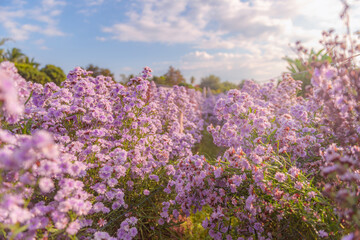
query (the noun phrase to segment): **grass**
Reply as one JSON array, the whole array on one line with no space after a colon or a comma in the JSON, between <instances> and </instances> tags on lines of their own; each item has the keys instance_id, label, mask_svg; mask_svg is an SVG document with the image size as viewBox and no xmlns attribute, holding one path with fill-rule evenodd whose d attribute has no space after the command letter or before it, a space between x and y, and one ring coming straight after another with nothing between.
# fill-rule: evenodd
<instances>
[{"instance_id":1,"label":"grass","mask_svg":"<svg viewBox=\"0 0 360 240\"><path fill-rule=\"evenodd\" d=\"M205 129L202 132L202 136L203 136L200 143L196 144L194 148L193 149L193 153L196 154L205 156L205 158L209 160L213 160L217 159L217 157L221 155L225 152L226 148L220 147L214 144L212 135Z\"/></svg>"}]
</instances>

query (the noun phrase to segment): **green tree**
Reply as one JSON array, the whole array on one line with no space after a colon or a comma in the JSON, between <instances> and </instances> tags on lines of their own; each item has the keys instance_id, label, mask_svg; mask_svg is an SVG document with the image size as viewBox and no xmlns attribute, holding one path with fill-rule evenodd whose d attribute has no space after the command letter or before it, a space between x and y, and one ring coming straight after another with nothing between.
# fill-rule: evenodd
<instances>
[{"instance_id":1,"label":"green tree","mask_svg":"<svg viewBox=\"0 0 360 240\"><path fill-rule=\"evenodd\" d=\"M152 82L153 80L156 84L165 85L171 85L169 84L168 84L167 80L165 76L153 76L152 78Z\"/></svg>"},{"instance_id":2,"label":"green tree","mask_svg":"<svg viewBox=\"0 0 360 240\"><path fill-rule=\"evenodd\" d=\"M168 70L164 75L160 76L154 76L152 77L152 81L153 81L157 84L171 86L175 85L188 86L185 79L181 73L179 69L175 69L174 67L170 66Z\"/></svg>"},{"instance_id":3,"label":"green tree","mask_svg":"<svg viewBox=\"0 0 360 240\"><path fill-rule=\"evenodd\" d=\"M170 66L168 72L164 75L166 80L166 85L179 85L181 83L186 83L186 81L185 79L181 73L179 69L175 69L174 67Z\"/></svg>"},{"instance_id":4,"label":"green tree","mask_svg":"<svg viewBox=\"0 0 360 240\"><path fill-rule=\"evenodd\" d=\"M65 74L61 68L50 64L48 64L40 70L40 72L45 73L50 79L53 82L57 85L60 85L62 81L63 81L66 79L66 75Z\"/></svg>"},{"instance_id":5,"label":"green tree","mask_svg":"<svg viewBox=\"0 0 360 240\"><path fill-rule=\"evenodd\" d=\"M318 63L327 61L327 62L331 63L332 61L331 57L326 54L328 53L323 53L324 49L320 50L321 51L315 52L313 48L312 50L307 53L304 57L300 57L293 59L286 56L282 59L287 62L288 65L287 68L290 72L295 80L299 80L302 81L302 88L298 95L300 95L304 96L305 95L307 86L310 86L311 82L311 77L314 69L314 65Z\"/></svg>"},{"instance_id":6,"label":"green tree","mask_svg":"<svg viewBox=\"0 0 360 240\"><path fill-rule=\"evenodd\" d=\"M134 74L131 74L127 76L126 74L120 74L121 80L120 82L123 84L127 84L130 80L131 79L135 77Z\"/></svg>"},{"instance_id":7,"label":"green tree","mask_svg":"<svg viewBox=\"0 0 360 240\"><path fill-rule=\"evenodd\" d=\"M111 77L114 81L114 75L109 69L105 68L101 68L92 64L90 64L85 68L87 71L91 71L93 72L92 76L95 77L100 76L98 75L102 75L104 76Z\"/></svg>"},{"instance_id":8,"label":"green tree","mask_svg":"<svg viewBox=\"0 0 360 240\"><path fill-rule=\"evenodd\" d=\"M221 81L220 77L214 75L210 75L201 79L200 87L203 88L209 87L210 89L215 91L215 92L221 88Z\"/></svg>"},{"instance_id":9,"label":"green tree","mask_svg":"<svg viewBox=\"0 0 360 240\"><path fill-rule=\"evenodd\" d=\"M6 60L15 63L16 68L18 69L18 73L26 80L42 84L49 82L53 82L58 85L67 78L66 76L61 68L57 67L53 65L47 65L40 70L38 69L40 65L38 62L35 62L34 58L30 58L23 53L19 48L13 48L6 51L4 49L0 49L0 62ZM4 38L0 40L0 46L5 44L5 42L11 40L8 38Z\"/></svg>"},{"instance_id":10,"label":"green tree","mask_svg":"<svg viewBox=\"0 0 360 240\"><path fill-rule=\"evenodd\" d=\"M195 87L191 84L185 82L177 84L180 86L183 86L187 88L194 89Z\"/></svg>"},{"instance_id":11,"label":"green tree","mask_svg":"<svg viewBox=\"0 0 360 240\"><path fill-rule=\"evenodd\" d=\"M242 89L242 88L244 85L246 80L245 79L241 80L241 81L237 86L238 89Z\"/></svg>"},{"instance_id":12,"label":"green tree","mask_svg":"<svg viewBox=\"0 0 360 240\"><path fill-rule=\"evenodd\" d=\"M48 82L51 82L51 78L46 74L45 73L40 71L36 68L30 64L24 63L17 63L16 61L15 66L18 70L18 72L22 77L28 81L31 81L37 83L44 84Z\"/></svg>"},{"instance_id":13,"label":"green tree","mask_svg":"<svg viewBox=\"0 0 360 240\"><path fill-rule=\"evenodd\" d=\"M0 62L4 61L5 59L5 51L4 49L0 49ZM12 40L9 38L2 38L0 41L0 46L4 45L7 41Z\"/></svg>"},{"instance_id":14,"label":"green tree","mask_svg":"<svg viewBox=\"0 0 360 240\"><path fill-rule=\"evenodd\" d=\"M236 89L237 87L237 85L233 83L226 81L224 82L222 82L220 86L220 87L221 92L226 92L232 89Z\"/></svg>"},{"instance_id":15,"label":"green tree","mask_svg":"<svg viewBox=\"0 0 360 240\"><path fill-rule=\"evenodd\" d=\"M16 63L26 63L26 56L20 49L16 48L11 48L13 49L8 49L4 55L4 60L5 60Z\"/></svg>"},{"instance_id":16,"label":"green tree","mask_svg":"<svg viewBox=\"0 0 360 240\"><path fill-rule=\"evenodd\" d=\"M29 63L23 63L15 62L15 66L18 70L18 72L22 77L28 81L30 81L41 84L45 84L49 82L53 82L57 85L60 85L62 81L66 80L66 76L61 68L49 64L44 67L40 70L39 71L38 66L37 64Z\"/></svg>"},{"instance_id":17,"label":"green tree","mask_svg":"<svg viewBox=\"0 0 360 240\"><path fill-rule=\"evenodd\" d=\"M36 62L35 62L34 58L31 58L31 59L27 56L25 56L25 61L23 62L29 64L38 69L38 68L40 65L40 63Z\"/></svg>"}]
</instances>

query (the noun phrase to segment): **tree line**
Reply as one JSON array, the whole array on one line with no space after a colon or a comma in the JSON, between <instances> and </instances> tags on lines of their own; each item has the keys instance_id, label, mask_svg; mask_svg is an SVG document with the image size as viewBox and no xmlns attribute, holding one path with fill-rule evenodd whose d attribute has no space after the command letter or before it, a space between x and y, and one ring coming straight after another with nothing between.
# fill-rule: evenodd
<instances>
[{"instance_id":1,"label":"tree line","mask_svg":"<svg viewBox=\"0 0 360 240\"><path fill-rule=\"evenodd\" d=\"M190 81L188 83L185 78L182 74L180 70L172 66L170 66L167 72L162 75L158 76L153 76L150 80L155 82L156 84L164 86L171 86L175 85L184 86L188 88L193 88L201 90L201 89L208 88L214 93L226 92L231 89L239 88L240 84L237 85L228 81L221 82L221 78L212 74L208 76L201 78L200 83L195 85L196 80L194 76L190 77ZM121 74L122 82L127 83L130 79L134 77L133 73L127 76L125 74Z\"/></svg>"},{"instance_id":2,"label":"tree line","mask_svg":"<svg viewBox=\"0 0 360 240\"><path fill-rule=\"evenodd\" d=\"M66 75L63 70L59 67L51 64L46 64L44 67L40 68L40 63L36 62L33 58L28 57L27 55L23 53L21 49L17 48L13 48L9 49L0 48L0 62L5 61L9 61L14 63L17 69L19 74L25 79L36 83L43 84L50 82L54 82L56 85L60 85L62 81L66 80ZM82 67L88 71L92 71L94 77L101 75L108 76L112 77L114 80L114 75L109 69L105 68L101 68L92 64L88 64L90 65ZM0 40L0 46L4 46L6 42L10 40L9 38L4 38Z\"/></svg>"},{"instance_id":3,"label":"tree line","mask_svg":"<svg viewBox=\"0 0 360 240\"><path fill-rule=\"evenodd\" d=\"M60 67L50 64L46 64L44 67L40 68L40 64L25 54L18 48L5 49L1 48L5 43L12 39L5 38L0 39L0 62L5 61L9 61L14 63L20 75L27 80L37 83L44 84L48 82L53 82L58 85L66 79L66 75ZM202 78L201 79L199 84L195 84L196 79L192 76L188 83L180 70L170 66L167 72L159 76L153 76L150 80L159 85L168 86L178 85L201 90L201 89L208 88L214 93L218 93L225 92L231 89L241 89L242 86L245 80L243 80L238 84L227 81L221 81L220 77L212 74ZM298 95L305 95L310 84L311 74L315 64L325 61L331 62L331 58L321 50L317 52L313 50L307 52L302 52L302 56L299 53L297 58L284 57L283 60L287 61L287 68L292 74L294 79L303 81L301 92L300 90ZM110 77L114 80L114 74L109 68L102 68L92 64L82 67L88 71L92 71L94 77L101 75ZM127 75L121 74L121 82L125 83L135 76L134 74Z\"/></svg>"}]
</instances>

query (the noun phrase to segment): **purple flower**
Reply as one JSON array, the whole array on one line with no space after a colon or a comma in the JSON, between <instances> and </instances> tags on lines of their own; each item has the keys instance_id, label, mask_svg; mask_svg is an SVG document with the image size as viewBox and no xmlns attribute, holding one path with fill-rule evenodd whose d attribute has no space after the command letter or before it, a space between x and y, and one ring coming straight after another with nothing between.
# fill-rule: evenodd
<instances>
[{"instance_id":1,"label":"purple flower","mask_svg":"<svg viewBox=\"0 0 360 240\"><path fill-rule=\"evenodd\" d=\"M129 186L130 188L134 186L134 182L132 181L127 181L128 188Z\"/></svg>"},{"instance_id":2,"label":"purple flower","mask_svg":"<svg viewBox=\"0 0 360 240\"><path fill-rule=\"evenodd\" d=\"M109 178L107 182L110 187L115 187L118 182L115 178L110 178L110 180Z\"/></svg>"},{"instance_id":3,"label":"purple flower","mask_svg":"<svg viewBox=\"0 0 360 240\"><path fill-rule=\"evenodd\" d=\"M275 175L275 179L280 182L284 182L286 179L286 175L283 173L277 172Z\"/></svg>"},{"instance_id":4,"label":"purple flower","mask_svg":"<svg viewBox=\"0 0 360 240\"><path fill-rule=\"evenodd\" d=\"M115 210L119 208L124 204L120 202L122 201L115 201L114 203L113 201L112 208L114 210Z\"/></svg>"},{"instance_id":5,"label":"purple flower","mask_svg":"<svg viewBox=\"0 0 360 240\"><path fill-rule=\"evenodd\" d=\"M110 239L110 235L106 232L96 232L94 235L94 240L105 240Z\"/></svg>"},{"instance_id":6,"label":"purple flower","mask_svg":"<svg viewBox=\"0 0 360 240\"><path fill-rule=\"evenodd\" d=\"M317 194L313 191L312 191L308 193L308 195L310 198L314 198Z\"/></svg>"},{"instance_id":7,"label":"purple flower","mask_svg":"<svg viewBox=\"0 0 360 240\"><path fill-rule=\"evenodd\" d=\"M159 225L163 225L165 222L163 218L159 218L161 219L158 219L158 223Z\"/></svg>"},{"instance_id":8,"label":"purple flower","mask_svg":"<svg viewBox=\"0 0 360 240\"><path fill-rule=\"evenodd\" d=\"M303 183L302 183L298 181L297 181L294 186L296 189L301 190L303 186Z\"/></svg>"},{"instance_id":9,"label":"purple flower","mask_svg":"<svg viewBox=\"0 0 360 240\"><path fill-rule=\"evenodd\" d=\"M136 236L138 232L137 228L133 227L132 227L129 232L131 237L135 237Z\"/></svg>"},{"instance_id":10,"label":"purple flower","mask_svg":"<svg viewBox=\"0 0 360 240\"><path fill-rule=\"evenodd\" d=\"M44 177L39 180L39 186L41 191L45 193L47 193L51 191L54 187L54 185L53 181L49 178Z\"/></svg>"},{"instance_id":11,"label":"purple flower","mask_svg":"<svg viewBox=\"0 0 360 240\"><path fill-rule=\"evenodd\" d=\"M297 167L293 167L289 169L289 173L292 177L296 178L300 172L300 171Z\"/></svg>"},{"instance_id":12,"label":"purple flower","mask_svg":"<svg viewBox=\"0 0 360 240\"><path fill-rule=\"evenodd\" d=\"M214 172L215 178L217 178L221 177L223 171L222 168L219 167L215 169Z\"/></svg>"},{"instance_id":13,"label":"purple flower","mask_svg":"<svg viewBox=\"0 0 360 240\"><path fill-rule=\"evenodd\" d=\"M343 237L342 238L341 240L355 240L354 235L354 233L351 233Z\"/></svg>"},{"instance_id":14,"label":"purple flower","mask_svg":"<svg viewBox=\"0 0 360 240\"><path fill-rule=\"evenodd\" d=\"M250 155L252 161L256 164L261 164L263 160L262 159L259 155L252 153L251 156Z\"/></svg>"},{"instance_id":15,"label":"purple flower","mask_svg":"<svg viewBox=\"0 0 360 240\"><path fill-rule=\"evenodd\" d=\"M149 177L150 179L155 181L158 182L159 182L159 177L156 175L150 175Z\"/></svg>"},{"instance_id":16,"label":"purple flower","mask_svg":"<svg viewBox=\"0 0 360 240\"><path fill-rule=\"evenodd\" d=\"M257 198L253 195L249 195L249 196L246 200L246 204L245 208L250 211L253 212L255 210L253 204L253 203L256 199Z\"/></svg>"},{"instance_id":17,"label":"purple flower","mask_svg":"<svg viewBox=\"0 0 360 240\"><path fill-rule=\"evenodd\" d=\"M10 75L7 71L7 69L10 69L14 67L13 63L7 62L4 62L0 63L0 100L3 104L3 108L6 114L13 115L17 115L22 114L24 110L23 105L19 103L18 96L18 90L16 87L16 83L14 77Z\"/></svg>"},{"instance_id":18,"label":"purple flower","mask_svg":"<svg viewBox=\"0 0 360 240\"><path fill-rule=\"evenodd\" d=\"M54 144L53 138L52 138L51 134L43 130L40 130L35 133L32 138L32 142L33 146L41 151L47 158L54 159L58 158L58 150Z\"/></svg>"},{"instance_id":19,"label":"purple flower","mask_svg":"<svg viewBox=\"0 0 360 240\"><path fill-rule=\"evenodd\" d=\"M319 230L319 235L321 238L328 237L328 233L323 230Z\"/></svg>"},{"instance_id":20,"label":"purple flower","mask_svg":"<svg viewBox=\"0 0 360 240\"><path fill-rule=\"evenodd\" d=\"M95 185L91 187L93 189L100 194L105 194L106 190L106 185L102 183L99 183L95 184Z\"/></svg>"},{"instance_id":21,"label":"purple flower","mask_svg":"<svg viewBox=\"0 0 360 240\"><path fill-rule=\"evenodd\" d=\"M77 220L75 221L70 223L67 229L66 228L66 232L70 235L74 235L79 231L81 227L78 221Z\"/></svg>"},{"instance_id":22,"label":"purple flower","mask_svg":"<svg viewBox=\"0 0 360 240\"><path fill-rule=\"evenodd\" d=\"M65 213L61 213L56 211L51 213L52 220L54 221L55 225L56 228L59 229L64 229L68 223L69 220L66 214Z\"/></svg>"},{"instance_id":23,"label":"purple flower","mask_svg":"<svg viewBox=\"0 0 360 240\"><path fill-rule=\"evenodd\" d=\"M100 178L104 179L108 179L110 178L113 171L113 168L110 166L104 166L104 167L100 169L99 174Z\"/></svg>"},{"instance_id":24,"label":"purple flower","mask_svg":"<svg viewBox=\"0 0 360 240\"><path fill-rule=\"evenodd\" d=\"M97 212L101 212L103 211L105 207L103 203L102 202L98 202L94 204L93 207L94 212L99 213Z\"/></svg>"}]
</instances>

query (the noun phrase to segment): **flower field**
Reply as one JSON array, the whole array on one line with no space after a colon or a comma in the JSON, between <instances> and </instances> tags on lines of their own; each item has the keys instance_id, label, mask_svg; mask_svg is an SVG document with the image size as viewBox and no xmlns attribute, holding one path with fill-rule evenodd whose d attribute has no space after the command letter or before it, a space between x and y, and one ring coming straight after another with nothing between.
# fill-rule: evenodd
<instances>
[{"instance_id":1,"label":"flower field","mask_svg":"<svg viewBox=\"0 0 360 240\"><path fill-rule=\"evenodd\" d=\"M133 78L126 84L117 83L109 77L100 76L92 77L91 73L78 67L70 72L60 87L51 82L43 85L27 81L19 75L13 63L5 61L0 63L0 99L1 107L0 154L0 239L185 239L259 239L360 239L360 188L360 69L349 58L360 50L360 45L346 45L347 38L342 42L333 41L331 33L324 33L326 39L324 45L329 51L332 62L316 62L309 67L311 83L305 95L299 95L302 83L290 74L284 74L280 82L270 82L261 85L253 81L246 81L241 89L230 90L225 95L207 96L199 91L180 86L170 88L158 87L151 79L151 69L146 66L138 77ZM196 226L197 230L189 230L189 225ZM210 140L211 148L203 145Z\"/></svg>"}]
</instances>

